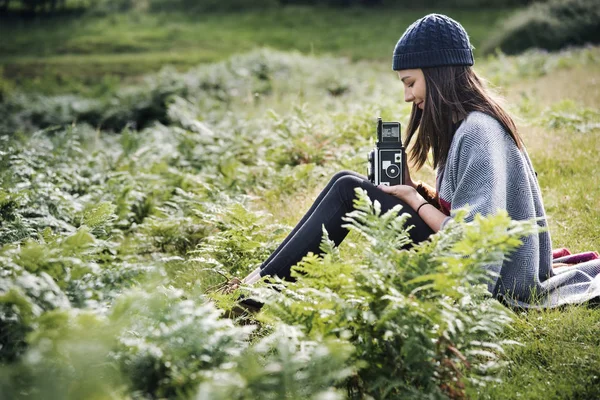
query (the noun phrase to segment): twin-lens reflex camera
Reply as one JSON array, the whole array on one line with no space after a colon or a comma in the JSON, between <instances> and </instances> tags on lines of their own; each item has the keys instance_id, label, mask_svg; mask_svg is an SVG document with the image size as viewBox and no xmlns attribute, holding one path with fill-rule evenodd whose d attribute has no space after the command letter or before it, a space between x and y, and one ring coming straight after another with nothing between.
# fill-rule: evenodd
<instances>
[{"instance_id":1,"label":"twin-lens reflex camera","mask_svg":"<svg viewBox=\"0 0 600 400\"><path fill-rule=\"evenodd\" d=\"M402 145L400 134L401 126L399 122L383 122L381 118L377 119L377 140L376 147L369 153L368 158L369 162L368 169L368 177L371 182L376 185L385 185L390 186L404 184L404 170L406 162L406 156L405 149Z\"/></svg>"}]
</instances>

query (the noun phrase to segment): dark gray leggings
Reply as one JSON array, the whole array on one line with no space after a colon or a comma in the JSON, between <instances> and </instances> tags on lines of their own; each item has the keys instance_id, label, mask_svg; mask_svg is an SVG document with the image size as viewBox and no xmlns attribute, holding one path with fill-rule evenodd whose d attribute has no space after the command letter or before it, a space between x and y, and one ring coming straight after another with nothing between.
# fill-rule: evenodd
<instances>
[{"instance_id":1,"label":"dark gray leggings","mask_svg":"<svg viewBox=\"0 0 600 400\"><path fill-rule=\"evenodd\" d=\"M347 222L342 221L342 217L353 210L353 201L355 197L355 188L359 187L365 190L372 201L380 201L382 214L398 204L403 206L402 211L411 214L406 224L413 227L409 232L413 242L417 243L426 240L433 232L411 207L396 197L380 190L365 177L352 171L341 171L335 175L321 192L308 211L282 243L261 266L261 276L274 275L290 280L290 269L310 252L317 254L321 253L319 249L322 237L322 224L326 229L330 238L336 246L340 244L349 232L341 226Z\"/></svg>"}]
</instances>

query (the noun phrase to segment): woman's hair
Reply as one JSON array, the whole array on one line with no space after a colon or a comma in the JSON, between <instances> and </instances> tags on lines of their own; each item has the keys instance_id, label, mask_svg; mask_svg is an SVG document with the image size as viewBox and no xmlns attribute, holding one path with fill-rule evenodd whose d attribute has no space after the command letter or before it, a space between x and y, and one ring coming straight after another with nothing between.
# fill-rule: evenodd
<instances>
[{"instance_id":1,"label":"woman's hair","mask_svg":"<svg viewBox=\"0 0 600 400\"><path fill-rule=\"evenodd\" d=\"M445 66L441 67L422 68L426 84L426 97L423 111L413 104L405 142L406 148L417 131L419 131L414 144L410 152L410 158L419 170L426 161L431 148L433 155L433 167L436 168L445 164L455 130L454 120L459 121L465 118L471 111L479 111L496 118L513 139L518 147L522 149L522 141L518 134L515 123L509 115L487 92L483 83L476 75L470 66Z\"/></svg>"}]
</instances>

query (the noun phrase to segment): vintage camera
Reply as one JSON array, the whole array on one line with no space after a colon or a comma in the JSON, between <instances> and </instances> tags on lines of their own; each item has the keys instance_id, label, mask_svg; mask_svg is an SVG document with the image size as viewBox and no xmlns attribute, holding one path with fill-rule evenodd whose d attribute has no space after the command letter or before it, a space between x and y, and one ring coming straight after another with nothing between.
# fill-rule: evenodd
<instances>
[{"instance_id":1,"label":"vintage camera","mask_svg":"<svg viewBox=\"0 0 600 400\"><path fill-rule=\"evenodd\" d=\"M383 122L381 118L377 119L377 140L376 147L369 153L368 158L369 162L368 169L368 177L371 182L376 185L386 185L390 186L404 184L404 170L406 162L406 156L405 149L402 145L400 134L401 126L399 122Z\"/></svg>"}]
</instances>

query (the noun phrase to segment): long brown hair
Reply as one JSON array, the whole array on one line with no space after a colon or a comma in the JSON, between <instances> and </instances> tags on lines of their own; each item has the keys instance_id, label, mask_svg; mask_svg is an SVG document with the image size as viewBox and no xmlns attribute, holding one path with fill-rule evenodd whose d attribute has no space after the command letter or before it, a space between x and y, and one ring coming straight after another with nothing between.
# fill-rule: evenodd
<instances>
[{"instance_id":1,"label":"long brown hair","mask_svg":"<svg viewBox=\"0 0 600 400\"><path fill-rule=\"evenodd\" d=\"M410 158L419 170L426 161L431 148L434 168L444 165L447 158L454 132L454 120L460 121L473 111L479 111L496 118L513 139L518 147L522 149L522 141L518 134L515 123L506 111L487 92L485 85L477 76L470 66L446 66L442 67L422 68L426 84L426 97L423 111L413 104L405 142L407 149L412 137L418 132L415 143L410 152Z\"/></svg>"}]
</instances>

